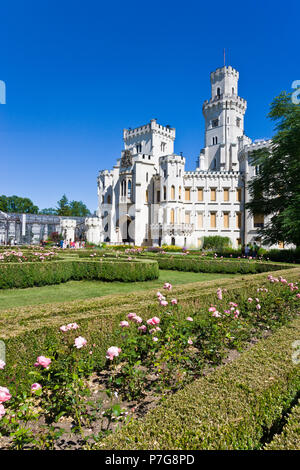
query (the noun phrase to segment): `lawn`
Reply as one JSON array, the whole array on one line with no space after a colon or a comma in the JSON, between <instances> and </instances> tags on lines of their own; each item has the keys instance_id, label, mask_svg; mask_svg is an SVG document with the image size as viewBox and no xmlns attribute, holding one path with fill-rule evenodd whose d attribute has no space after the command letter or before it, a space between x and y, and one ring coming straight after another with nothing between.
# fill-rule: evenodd
<instances>
[{"instance_id":1,"label":"lawn","mask_svg":"<svg viewBox=\"0 0 300 470\"><path fill-rule=\"evenodd\" d=\"M0 291L0 309L7 309L15 307L69 301L80 299L86 299L121 293L126 293L138 291L146 289L161 288L163 282L169 282L174 285L228 278L234 277L235 275L208 273L203 273L185 272L166 270L160 270L160 274L159 279L151 281L123 283L125 282L82 281L71 281L61 284L21 289L10 289Z\"/></svg>"}]
</instances>

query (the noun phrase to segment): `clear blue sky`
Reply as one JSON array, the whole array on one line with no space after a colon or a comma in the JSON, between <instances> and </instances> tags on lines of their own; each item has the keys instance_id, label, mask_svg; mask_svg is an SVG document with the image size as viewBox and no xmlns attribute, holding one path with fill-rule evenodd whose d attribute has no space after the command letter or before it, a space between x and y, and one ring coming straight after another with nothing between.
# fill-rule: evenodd
<instances>
[{"instance_id":1,"label":"clear blue sky","mask_svg":"<svg viewBox=\"0 0 300 470\"><path fill-rule=\"evenodd\" d=\"M194 169L196 158L203 144L204 124L202 113L202 102L209 97L210 88L209 75L211 71L223 65L223 47L227 49L227 63L240 71L239 94L248 101L245 131L252 138L272 137L273 123L266 118L271 100L283 90L290 91L292 81L300 78L299 43L299 1L217 1L212 2L165 0L138 1L62 0L16 0L1 3L0 32L0 79L7 83L7 104L0 106L0 194L29 197L41 208L54 206L64 192L69 199L83 200L92 211L97 207L96 177L100 169L110 169L120 155L122 147L122 129L142 125L152 118L176 128L175 151L186 156L188 170Z\"/></svg>"}]
</instances>

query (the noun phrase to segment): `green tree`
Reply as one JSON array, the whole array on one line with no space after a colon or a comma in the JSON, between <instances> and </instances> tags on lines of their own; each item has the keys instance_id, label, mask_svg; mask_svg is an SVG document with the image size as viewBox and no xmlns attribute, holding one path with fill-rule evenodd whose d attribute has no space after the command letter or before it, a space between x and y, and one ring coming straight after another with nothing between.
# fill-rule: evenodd
<instances>
[{"instance_id":1,"label":"green tree","mask_svg":"<svg viewBox=\"0 0 300 470\"><path fill-rule=\"evenodd\" d=\"M71 214L72 216L83 217L90 215L90 212L86 205L81 201L71 201L70 204L70 208Z\"/></svg>"},{"instance_id":2,"label":"green tree","mask_svg":"<svg viewBox=\"0 0 300 470\"><path fill-rule=\"evenodd\" d=\"M42 209L39 213L42 215L57 215L57 210L54 208L44 208L46 209Z\"/></svg>"},{"instance_id":3,"label":"green tree","mask_svg":"<svg viewBox=\"0 0 300 470\"><path fill-rule=\"evenodd\" d=\"M64 194L61 199L57 202L58 206L56 210L57 210L57 215L64 216L69 216L71 215L69 202L67 196Z\"/></svg>"},{"instance_id":4,"label":"green tree","mask_svg":"<svg viewBox=\"0 0 300 470\"><path fill-rule=\"evenodd\" d=\"M4 212L15 213L38 214L39 210L38 206L34 205L32 201L28 198L17 197L16 195L10 196L1 195L0 198L0 209Z\"/></svg>"},{"instance_id":5,"label":"green tree","mask_svg":"<svg viewBox=\"0 0 300 470\"><path fill-rule=\"evenodd\" d=\"M282 242L291 243L300 246L300 105L292 103L290 95L284 92L273 100L268 117L276 122L276 133L272 139L272 143L270 149L263 149L253 152L251 163L259 168L259 172L248 185L251 199L246 205L252 214L262 214L270 217L270 221L259 231L264 243L271 244Z\"/></svg>"}]
</instances>

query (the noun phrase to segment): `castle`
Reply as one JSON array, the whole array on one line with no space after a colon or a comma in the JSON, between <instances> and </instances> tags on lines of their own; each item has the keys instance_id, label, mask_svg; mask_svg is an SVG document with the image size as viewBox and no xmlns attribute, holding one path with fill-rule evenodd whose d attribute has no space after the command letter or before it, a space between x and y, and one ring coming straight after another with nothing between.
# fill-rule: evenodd
<instances>
[{"instance_id":1,"label":"castle","mask_svg":"<svg viewBox=\"0 0 300 470\"><path fill-rule=\"evenodd\" d=\"M133 243L138 246L160 246L164 244L186 247L201 247L205 236L219 235L229 237L234 248L246 243L260 242L256 230L265 223L262 215L253 216L245 208L245 204L249 199L247 184L259 169L251 165L251 151L270 145L271 141L253 141L244 134L244 120L247 102L238 95L239 72L230 66L224 66L211 73L211 98L203 103L203 113L205 120L205 147L201 150L196 171L185 171L185 156L174 154L175 129L158 123L156 119L152 119L148 124L132 129L123 129L124 148L121 157L111 171L105 170L98 172L98 215L101 219L101 240L110 244Z\"/></svg>"}]
</instances>

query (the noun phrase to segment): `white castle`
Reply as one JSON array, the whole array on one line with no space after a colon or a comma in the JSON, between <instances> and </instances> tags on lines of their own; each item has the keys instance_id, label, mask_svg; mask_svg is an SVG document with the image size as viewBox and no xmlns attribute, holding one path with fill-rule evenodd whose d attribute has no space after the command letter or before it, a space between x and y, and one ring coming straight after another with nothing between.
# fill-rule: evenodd
<instances>
[{"instance_id":1,"label":"white castle","mask_svg":"<svg viewBox=\"0 0 300 470\"><path fill-rule=\"evenodd\" d=\"M244 117L248 103L238 95L239 72L230 66L224 66L211 73L211 99L203 103L203 113L205 120L205 145L198 158L198 167L193 171L185 171L185 156L174 154L175 129L158 123L156 119L152 119L148 124L132 129L123 129L124 148L121 157L111 171L105 170L99 172L98 181L98 215L101 219L101 240L110 244L133 243L138 246L176 245L189 248L202 246L204 236L216 235L230 237L233 247L260 241L256 230L264 224L263 216L251 216L244 203L249 200L247 183L256 173L258 169L251 165L251 151L271 144L270 140L253 142L244 134Z\"/></svg>"}]
</instances>

